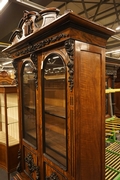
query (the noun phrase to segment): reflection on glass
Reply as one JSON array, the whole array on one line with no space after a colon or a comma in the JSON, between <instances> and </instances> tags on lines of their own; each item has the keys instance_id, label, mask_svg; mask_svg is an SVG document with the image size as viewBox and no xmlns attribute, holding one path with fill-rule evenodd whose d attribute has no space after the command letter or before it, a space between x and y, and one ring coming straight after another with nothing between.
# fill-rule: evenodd
<instances>
[{"instance_id":1,"label":"reflection on glass","mask_svg":"<svg viewBox=\"0 0 120 180\"><path fill-rule=\"evenodd\" d=\"M66 166L66 106L65 87L65 65L62 58L59 55L55 54L51 54L45 59L44 64L44 84L43 88L44 100L44 116L43 122L45 131L44 133L45 147L44 149L45 153L52 157L52 158L56 160L63 165Z\"/></svg>"},{"instance_id":2,"label":"reflection on glass","mask_svg":"<svg viewBox=\"0 0 120 180\"><path fill-rule=\"evenodd\" d=\"M7 94L7 115L8 119L7 117L8 133L8 144L9 146L14 145L19 143L19 132L18 117L18 102L17 93L9 93L11 94Z\"/></svg>"},{"instance_id":3,"label":"reflection on glass","mask_svg":"<svg viewBox=\"0 0 120 180\"><path fill-rule=\"evenodd\" d=\"M36 100L35 102L36 93L34 76L34 68L32 63L30 62L26 62L24 65L23 73L22 75L23 79L22 84L23 82L22 86L23 104L23 136L24 139L34 146L36 146Z\"/></svg>"},{"instance_id":4,"label":"reflection on glass","mask_svg":"<svg viewBox=\"0 0 120 180\"><path fill-rule=\"evenodd\" d=\"M4 94L2 93L0 93L0 142L7 144L6 143L6 134L5 119L5 107Z\"/></svg>"},{"instance_id":5,"label":"reflection on glass","mask_svg":"<svg viewBox=\"0 0 120 180\"><path fill-rule=\"evenodd\" d=\"M0 142L4 144L7 144L6 138L6 134L8 131L8 146L12 146L18 144L19 142L19 136L18 119L18 102L17 93L6 93L6 92L3 94L4 93L0 93ZM6 104L5 102L6 99Z\"/></svg>"}]
</instances>

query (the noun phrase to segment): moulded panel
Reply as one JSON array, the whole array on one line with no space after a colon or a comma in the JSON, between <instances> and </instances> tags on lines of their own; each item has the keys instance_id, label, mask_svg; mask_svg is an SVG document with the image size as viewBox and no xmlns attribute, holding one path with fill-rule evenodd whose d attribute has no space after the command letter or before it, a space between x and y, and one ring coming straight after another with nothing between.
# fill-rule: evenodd
<instances>
[{"instance_id":1,"label":"moulded panel","mask_svg":"<svg viewBox=\"0 0 120 180\"><path fill-rule=\"evenodd\" d=\"M80 111L82 119L81 120L81 136L83 137L81 140L81 145L82 143L80 155L81 153L81 162L82 174L81 176L85 179L89 179L89 174L93 174L92 177L96 177L101 175L101 170L99 166L101 163L101 144L100 140L102 135L101 132L102 127L101 126L102 117L101 104L102 106L101 97L101 68L101 59L100 54L97 54L89 52L81 52L81 67L82 65L81 74L81 89L83 93L82 92L81 99L81 103L82 105ZM97 166L96 171L93 169L96 165ZM87 164L87 170L86 167L86 162ZM89 173L85 172L89 171ZM90 64L90 66L87 65Z\"/></svg>"},{"instance_id":2,"label":"moulded panel","mask_svg":"<svg viewBox=\"0 0 120 180\"><path fill-rule=\"evenodd\" d=\"M45 163L44 162L45 170L45 175L44 179L49 180L49 179L62 180L68 180L64 175L57 171L52 167L49 165Z\"/></svg>"},{"instance_id":3,"label":"moulded panel","mask_svg":"<svg viewBox=\"0 0 120 180\"><path fill-rule=\"evenodd\" d=\"M76 66L78 66L79 70L76 67L77 71L79 71L77 75L77 80L75 83L77 84L75 92L76 94L78 89L79 91L79 95L78 100L76 97L76 120L77 118L76 125L76 143L78 143L78 147L76 147L77 154L80 159L79 160L75 159L77 160L80 166L77 166L80 170L77 176L77 180L80 175L81 179L92 179L101 180L102 178L103 169L102 169L104 166L103 161L104 157L104 149L102 148L105 148L104 143L104 135L105 131L104 126L105 119L103 119L105 115L104 114L104 99L103 95L105 94L104 88L105 88L104 70L102 56L102 52L100 48L95 48L94 46L90 45L89 45L87 49L80 51L80 58Z\"/></svg>"}]
</instances>

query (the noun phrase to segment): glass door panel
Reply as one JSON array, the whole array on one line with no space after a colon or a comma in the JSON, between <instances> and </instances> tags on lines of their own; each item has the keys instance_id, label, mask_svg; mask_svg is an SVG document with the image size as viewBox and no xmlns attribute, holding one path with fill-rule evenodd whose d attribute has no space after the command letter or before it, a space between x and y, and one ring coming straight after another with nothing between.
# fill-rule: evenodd
<instances>
[{"instance_id":1,"label":"glass door panel","mask_svg":"<svg viewBox=\"0 0 120 180\"><path fill-rule=\"evenodd\" d=\"M36 147L36 99L35 101L36 95L35 81L34 77L35 77L34 71L34 67L32 63L33 62L27 61L24 65L22 77L22 87L23 103L22 101L23 107L23 138L28 142L34 146Z\"/></svg>"},{"instance_id":2,"label":"glass door panel","mask_svg":"<svg viewBox=\"0 0 120 180\"><path fill-rule=\"evenodd\" d=\"M62 57L57 54L51 54L45 59L44 64L44 75L43 92L44 96L43 100L44 108L43 117L44 117L43 121L44 127L44 139L45 143L44 149L45 153L63 165L66 166L66 91L65 70L65 65L63 61Z\"/></svg>"},{"instance_id":3,"label":"glass door panel","mask_svg":"<svg viewBox=\"0 0 120 180\"><path fill-rule=\"evenodd\" d=\"M6 144L6 128L5 123L6 125L5 120L5 98L3 93L0 93L0 142Z\"/></svg>"},{"instance_id":4,"label":"glass door panel","mask_svg":"<svg viewBox=\"0 0 120 180\"><path fill-rule=\"evenodd\" d=\"M8 145L11 146L19 143L19 131L18 116L18 98L17 93L8 93L7 95L6 93L7 103L7 118L8 134Z\"/></svg>"}]
</instances>

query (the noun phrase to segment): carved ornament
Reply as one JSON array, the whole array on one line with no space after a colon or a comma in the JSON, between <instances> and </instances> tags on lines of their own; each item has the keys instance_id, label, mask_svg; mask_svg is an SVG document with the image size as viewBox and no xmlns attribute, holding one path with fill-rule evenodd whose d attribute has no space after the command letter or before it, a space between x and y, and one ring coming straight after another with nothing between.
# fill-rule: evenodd
<instances>
[{"instance_id":1,"label":"carved ornament","mask_svg":"<svg viewBox=\"0 0 120 180\"><path fill-rule=\"evenodd\" d=\"M32 173L36 171L36 180L40 180L40 178L39 167L34 164L34 161L31 153L29 153L25 159L25 161L27 164L29 172L29 175L32 179Z\"/></svg>"},{"instance_id":2,"label":"carved ornament","mask_svg":"<svg viewBox=\"0 0 120 180\"><path fill-rule=\"evenodd\" d=\"M72 91L74 84L74 40L70 39L66 41L65 42L65 48L69 57L69 61L68 61L67 65L69 69L68 72L69 72L69 76L68 80L70 89L70 91Z\"/></svg>"},{"instance_id":3,"label":"carved ornament","mask_svg":"<svg viewBox=\"0 0 120 180\"><path fill-rule=\"evenodd\" d=\"M61 33L59 35L48 38L41 41L35 44L31 45L30 45L26 48L20 51L16 52L16 54L15 54L17 57L23 55L27 55L25 54L31 53L37 50L39 50L48 45L55 42L60 40L60 39L68 37L70 35Z\"/></svg>"},{"instance_id":4,"label":"carved ornament","mask_svg":"<svg viewBox=\"0 0 120 180\"><path fill-rule=\"evenodd\" d=\"M17 28L12 34L10 38L10 42L13 44L11 45L15 44L26 37L27 36L37 31L39 28L38 24L35 22L39 19L40 15L38 12L34 11L30 11L30 12L26 10L25 9L23 16L20 21Z\"/></svg>"},{"instance_id":5,"label":"carved ornament","mask_svg":"<svg viewBox=\"0 0 120 180\"><path fill-rule=\"evenodd\" d=\"M34 65L34 69L33 74L34 72L34 77L35 81L36 89L38 88L38 64L37 55L34 53L33 52L30 56L31 59Z\"/></svg>"},{"instance_id":6,"label":"carved ornament","mask_svg":"<svg viewBox=\"0 0 120 180\"><path fill-rule=\"evenodd\" d=\"M18 66L16 60L13 60L12 65L13 63L14 71L14 80L16 85L18 86Z\"/></svg>"},{"instance_id":7,"label":"carved ornament","mask_svg":"<svg viewBox=\"0 0 120 180\"><path fill-rule=\"evenodd\" d=\"M18 24L18 26L14 32L12 34L9 41L13 44L11 45L13 45L24 39L28 36L38 31L42 27L49 24L57 18L59 13L59 9L52 7L54 8L49 8L43 9L43 10L39 12L33 11L29 11L25 10L23 13L23 16ZM41 21L39 20L42 19L42 25L40 26L41 25L37 22Z\"/></svg>"}]
</instances>

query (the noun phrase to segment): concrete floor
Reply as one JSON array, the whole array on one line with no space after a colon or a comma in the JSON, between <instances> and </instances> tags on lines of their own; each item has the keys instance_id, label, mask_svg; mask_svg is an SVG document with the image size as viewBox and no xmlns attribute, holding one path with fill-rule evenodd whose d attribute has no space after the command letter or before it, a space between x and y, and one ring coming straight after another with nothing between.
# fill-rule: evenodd
<instances>
[{"instance_id":1,"label":"concrete floor","mask_svg":"<svg viewBox=\"0 0 120 180\"><path fill-rule=\"evenodd\" d=\"M16 174L16 172L12 172L11 175L10 173L8 177L8 174L5 170L0 168L0 180L13 180L12 176L15 174Z\"/></svg>"},{"instance_id":2,"label":"concrete floor","mask_svg":"<svg viewBox=\"0 0 120 180\"><path fill-rule=\"evenodd\" d=\"M5 170L1 169L0 170L0 180L8 180L8 175Z\"/></svg>"}]
</instances>

